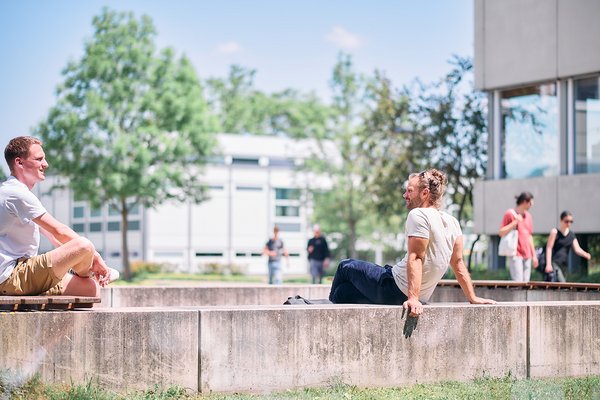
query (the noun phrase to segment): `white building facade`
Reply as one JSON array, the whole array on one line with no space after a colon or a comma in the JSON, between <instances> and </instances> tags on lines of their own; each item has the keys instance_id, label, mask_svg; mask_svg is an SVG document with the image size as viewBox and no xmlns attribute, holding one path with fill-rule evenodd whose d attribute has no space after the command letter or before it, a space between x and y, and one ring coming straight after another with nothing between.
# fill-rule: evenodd
<instances>
[{"instance_id":1,"label":"white building facade","mask_svg":"<svg viewBox=\"0 0 600 400\"><path fill-rule=\"evenodd\" d=\"M327 182L299 169L314 149L312 142L279 137L219 134L220 156L214 158L202 171L208 190L209 199L199 204L174 202L166 203L154 209L134 208L128 218L128 244L131 261L140 260L168 264L176 271L196 273L205 271L208 264L232 265L232 269L251 274L267 274L267 259L261 252L276 224L280 229L280 236L290 254L289 263L283 260L284 273L299 274L308 272L306 246L308 239L312 236L310 218L311 208L308 189L315 186L325 187ZM50 177L33 189L48 210L60 220L68 223L74 230L90 239L101 253L109 265L120 268L122 264L121 249L121 215L106 204L101 209L92 209L87 201L77 201L69 190L48 191L60 178ZM49 249L51 244L44 242L41 251Z\"/></svg>"}]
</instances>

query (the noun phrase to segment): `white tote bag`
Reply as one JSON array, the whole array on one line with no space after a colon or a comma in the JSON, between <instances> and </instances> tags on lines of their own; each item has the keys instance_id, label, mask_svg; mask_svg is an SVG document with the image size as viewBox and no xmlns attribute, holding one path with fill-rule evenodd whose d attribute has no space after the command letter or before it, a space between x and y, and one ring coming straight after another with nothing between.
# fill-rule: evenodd
<instances>
[{"instance_id":1,"label":"white tote bag","mask_svg":"<svg viewBox=\"0 0 600 400\"><path fill-rule=\"evenodd\" d=\"M517 229L513 229L508 233L505 236L501 237L498 249L498 254L501 256L515 256L517 251L518 233ZM516 212L511 209L511 210L516 218Z\"/></svg>"}]
</instances>

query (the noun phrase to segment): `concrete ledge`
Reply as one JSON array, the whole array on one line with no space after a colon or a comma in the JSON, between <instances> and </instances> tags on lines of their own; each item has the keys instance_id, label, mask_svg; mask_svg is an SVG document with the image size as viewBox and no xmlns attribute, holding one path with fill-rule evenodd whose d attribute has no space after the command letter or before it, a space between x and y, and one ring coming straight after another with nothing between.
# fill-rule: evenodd
<instances>
[{"instance_id":1,"label":"concrete ledge","mask_svg":"<svg viewBox=\"0 0 600 400\"><path fill-rule=\"evenodd\" d=\"M136 286L118 286L102 289L102 306L107 307L136 307L145 306L154 307L177 306L194 306L198 307L224 305L282 305L287 298L299 294L308 298L329 298L330 285L272 285L262 284L256 285L224 284L220 283L197 286L164 286L158 287Z\"/></svg>"},{"instance_id":2,"label":"concrete ledge","mask_svg":"<svg viewBox=\"0 0 600 400\"><path fill-rule=\"evenodd\" d=\"M339 381L363 387L390 387L412 383L451 380L465 381L484 376L500 377L510 374L515 378L600 375L600 301L584 302L557 302L503 303L492 306L457 304L429 305L419 319L402 319L402 307L360 305L238 306L159 308L109 308L86 311L35 313L0 313L0 365L22 377L38 371L44 380L56 382L83 382L91 378L115 390L147 389L157 385L177 385L204 392L268 392L293 388L325 386Z\"/></svg>"},{"instance_id":3,"label":"concrete ledge","mask_svg":"<svg viewBox=\"0 0 600 400\"><path fill-rule=\"evenodd\" d=\"M189 306L198 307L222 305L226 306L247 305L281 305L288 297L299 294L306 298L325 299L329 297L330 285L256 285L224 284L220 283L193 286L117 286L102 289L101 294L102 302L100 307L150 307ZM506 282L509 286L496 287L492 286L478 286L476 281L475 291L479 296L492 298L498 301L577 301L600 300L600 290L585 291L562 288L541 288L533 289L511 282ZM435 289L430 303L467 302L461 289L450 281L445 281Z\"/></svg>"}]
</instances>

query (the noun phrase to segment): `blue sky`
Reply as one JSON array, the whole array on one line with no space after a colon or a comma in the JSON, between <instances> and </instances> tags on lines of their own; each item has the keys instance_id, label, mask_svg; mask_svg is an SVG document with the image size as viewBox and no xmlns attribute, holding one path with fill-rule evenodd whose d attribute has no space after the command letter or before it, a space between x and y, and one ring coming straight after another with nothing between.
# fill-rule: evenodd
<instances>
[{"instance_id":1,"label":"blue sky","mask_svg":"<svg viewBox=\"0 0 600 400\"><path fill-rule=\"evenodd\" d=\"M157 46L161 48L169 46L189 57L201 78L226 75L231 64L257 69L255 83L259 89L270 92L290 87L305 91L314 91L325 100L329 99L328 84L333 66L340 51L352 54L357 71L371 73L375 68L384 71L398 87L417 78L429 82L437 79L450 69L447 62L453 54L473 56L473 0L308 0L296 1L274 0L212 0L124 0L116 1L84 0L0 0L0 145L3 149L11 137L30 133L33 126L43 119L54 102L54 89L62 81L61 72L68 60L78 60L82 54L84 42L92 36L91 20L105 6L115 10L132 11L138 16L145 14L151 17L158 31Z\"/></svg>"}]
</instances>

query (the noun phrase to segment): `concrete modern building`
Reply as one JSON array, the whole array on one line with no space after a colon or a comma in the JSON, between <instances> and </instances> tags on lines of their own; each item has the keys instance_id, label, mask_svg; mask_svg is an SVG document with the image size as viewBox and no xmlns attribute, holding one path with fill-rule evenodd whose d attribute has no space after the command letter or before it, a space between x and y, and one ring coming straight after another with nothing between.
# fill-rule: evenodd
<instances>
[{"instance_id":1,"label":"concrete modern building","mask_svg":"<svg viewBox=\"0 0 600 400\"><path fill-rule=\"evenodd\" d=\"M575 220L574 229L583 248L600 230L600 83L600 0L475 0L475 77L476 87L487 92L489 101L489 159L486 179L477 183L474 194L474 227L476 232L490 235L490 260L493 267L498 265L497 249L498 231L504 211L515 204L514 196L523 191L533 192L535 203L531 210L534 220L534 233L546 234L558 224L560 211L567 210L573 212Z\"/></svg>"},{"instance_id":2,"label":"concrete modern building","mask_svg":"<svg viewBox=\"0 0 600 400\"><path fill-rule=\"evenodd\" d=\"M301 171L296 168L315 150L312 142L276 137L219 134L220 156L214 158L202 173L209 188L209 199L201 204L166 203L154 209L135 208L129 215L128 232L130 259L167 263L178 271L200 272L210 263L231 264L249 274L267 274L267 261L261 252L275 225L280 228L280 235L290 253L289 266L284 266L284 273L307 273L306 244L311 235L310 216L311 209L307 187L326 187L326 181ZM74 229L92 240L110 266L121 267L121 215L108 205L93 210L87 201L78 201L69 190L56 190L49 194L49 188L61 178L50 177L34 189L48 210L60 220L68 222ZM51 244L44 242L42 251L49 249Z\"/></svg>"}]
</instances>

